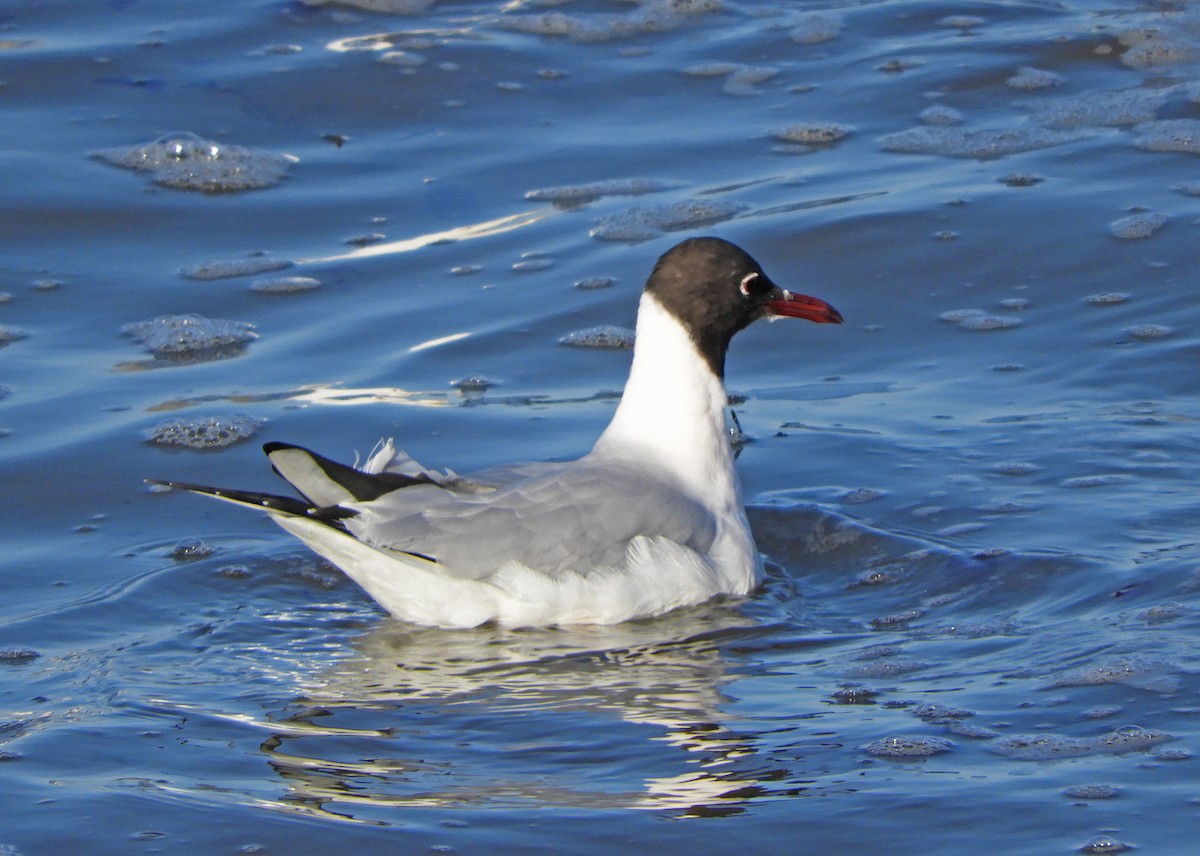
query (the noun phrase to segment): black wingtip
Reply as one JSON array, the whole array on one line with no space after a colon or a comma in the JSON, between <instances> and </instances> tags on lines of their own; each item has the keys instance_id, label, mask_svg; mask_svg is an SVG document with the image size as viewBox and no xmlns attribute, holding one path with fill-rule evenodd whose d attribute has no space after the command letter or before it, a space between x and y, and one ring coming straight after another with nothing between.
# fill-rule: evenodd
<instances>
[{"instance_id":1,"label":"black wingtip","mask_svg":"<svg viewBox=\"0 0 1200 856\"><path fill-rule=\"evenodd\" d=\"M340 529L345 529L341 519L356 516L356 511L338 506L315 507L294 498L264 493L215 487L193 483L152 479L145 479L146 483L154 484L207 496L246 506L258 508L270 512L274 512L317 520Z\"/></svg>"}]
</instances>

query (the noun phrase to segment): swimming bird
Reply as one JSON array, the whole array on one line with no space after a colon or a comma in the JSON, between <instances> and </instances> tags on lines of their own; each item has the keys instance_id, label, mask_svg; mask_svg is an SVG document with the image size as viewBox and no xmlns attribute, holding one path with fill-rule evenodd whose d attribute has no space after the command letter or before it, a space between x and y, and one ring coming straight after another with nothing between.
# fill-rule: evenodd
<instances>
[{"instance_id":1,"label":"swimming bird","mask_svg":"<svg viewBox=\"0 0 1200 856\"><path fill-rule=\"evenodd\" d=\"M302 499L176 482L160 483L265 511L275 522L346 573L392 615L416 624L464 628L490 622L508 626L607 624L653 616L719 596L749 594L761 580L762 562L747 522L726 423L725 358L732 336L760 318L782 316L839 324L843 317L825 301L784 290L740 247L716 237L686 239L659 257L639 301L632 365L620 404L591 451L575 461L505 465L465 477L425 469L383 441L360 468L340 464L299 446L272 442L263 447L274 469L298 491Z\"/></svg>"}]
</instances>

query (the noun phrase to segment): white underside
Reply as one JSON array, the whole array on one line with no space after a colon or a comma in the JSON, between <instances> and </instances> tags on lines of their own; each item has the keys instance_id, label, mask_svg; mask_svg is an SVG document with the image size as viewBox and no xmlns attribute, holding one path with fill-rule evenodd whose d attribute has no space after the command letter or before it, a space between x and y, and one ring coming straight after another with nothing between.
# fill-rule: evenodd
<instances>
[{"instance_id":1,"label":"white underside","mask_svg":"<svg viewBox=\"0 0 1200 856\"><path fill-rule=\"evenodd\" d=\"M273 513L275 522L339 568L392 615L417 624L445 627L471 627L490 622L515 627L585 624L611 624L659 615L683 607L699 604L719 594L747 594L757 580L748 577L743 585L732 584L707 557L664 538L635 537L628 545L623 568L593 568L587 575L571 572L551 576L509 561L485 579L464 579L446 574L437 564L413 556L373 547L317 521Z\"/></svg>"}]
</instances>

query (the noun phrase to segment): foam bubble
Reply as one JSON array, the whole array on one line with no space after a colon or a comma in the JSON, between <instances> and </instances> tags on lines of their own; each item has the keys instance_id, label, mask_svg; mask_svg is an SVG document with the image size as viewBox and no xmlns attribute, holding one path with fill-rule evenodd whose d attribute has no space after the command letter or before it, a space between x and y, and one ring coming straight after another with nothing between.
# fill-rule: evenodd
<instances>
[{"instance_id":1,"label":"foam bubble","mask_svg":"<svg viewBox=\"0 0 1200 856\"><path fill-rule=\"evenodd\" d=\"M369 11L387 14L408 15L416 15L430 8L435 0L302 0L304 5L311 6L336 5L349 6Z\"/></svg>"},{"instance_id":2,"label":"foam bubble","mask_svg":"<svg viewBox=\"0 0 1200 856\"><path fill-rule=\"evenodd\" d=\"M177 543L168 556L178 561L190 561L205 558L212 555L215 551L211 545L199 539L186 539Z\"/></svg>"},{"instance_id":3,"label":"foam bubble","mask_svg":"<svg viewBox=\"0 0 1200 856\"><path fill-rule=\"evenodd\" d=\"M286 295L303 293L319 289L322 283L318 279L302 276L287 276L260 280L253 283L249 286L250 290L260 293Z\"/></svg>"},{"instance_id":4,"label":"foam bubble","mask_svg":"<svg viewBox=\"0 0 1200 856\"><path fill-rule=\"evenodd\" d=\"M1032 111L1036 121L1049 127L1062 128L1094 126L1098 127L1135 125L1153 121L1157 110L1166 103L1167 95L1164 90L1144 89L1129 89L1125 90L1089 92L1083 94L1017 102L1018 106Z\"/></svg>"},{"instance_id":5,"label":"foam bubble","mask_svg":"<svg viewBox=\"0 0 1200 856\"><path fill-rule=\"evenodd\" d=\"M418 54L400 50L393 50L384 52L377 57L377 62L388 65L392 65L406 69L419 67L423 65L427 62L427 58Z\"/></svg>"},{"instance_id":6,"label":"foam bubble","mask_svg":"<svg viewBox=\"0 0 1200 856\"><path fill-rule=\"evenodd\" d=\"M92 158L123 168L150 173L154 182L168 187L212 193L232 192L270 187L282 181L289 166L296 161L294 157L205 140L195 134L183 132L168 134L146 144L100 150L92 153Z\"/></svg>"},{"instance_id":7,"label":"foam bubble","mask_svg":"<svg viewBox=\"0 0 1200 856\"><path fill-rule=\"evenodd\" d=\"M123 326L121 332L143 346L150 352L160 356L192 356L217 351L239 350L259 336L253 330L253 325L244 322L205 318L197 314L162 316Z\"/></svg>"},{"instance_id":8,"label":"foam bubble","mask_svg":"<svg viewBox=\"0 0 1200 856\"><path fill-rule=\"evenodd\" d=\"M845 504L856 505L874 501L881 498L886 495L885 491L869 488L860 488L845 491L836 497L836 501Z\"/></svg>"},{"instance_id":9,"label":"foam bubble","mask_svg":"<svg viewBox=\"0 0 1200 856\"><path fill-rule=\"evenodd\" d=\"M1165 225L1168 219L1166 215L1153 212L1136 212L1136 213L1111 221L1108 225L1109 232L1113 237L1124 240L1148 238Z\"/></svg>"},{"instance_id":10,"label":"foam bubble","mask_svg":"<svg viewBox=\"0 0 1200 856\"><path fill-rule=\"evenodd\" d=\"M1036 90L1056 87L1065 82L1065 78L1053 72L1028 66L1023 66L1018 69L1017 73L1007 79L1005 84L1012 88L1022 90Z\"/></svg>"},{"instance_id":11,"label":"foam bubble","mask_svg":"<svg viewBox=\"0 0 1200 856\"><path fill-rule=\"evenodd\" d=\"M850 674L855 677L878 679L891 678L919 671L927 667L926 664L900 657L896 657L864 663L849 670Z\"/></svg>"},{"instance_id":12,"label":"foam bubble","mask_svg":"<svg viewBox=\"0 0 1200 856\"><path fill-rule=\"evenodd\" d=\"M1066 788L1063 793L1067 796L1074 799L1095 800L1103 800L1116 798L1121 793L1115 788L1108 785L1081 785Z\"/></svg>"},{"instance_id":13,"label":"foam bubble","mask_svg":"<svg viewBox=\"0 0 1200 856\"><path fill-rule=\"evenodd\" d=\"M718 0L642 0L633 12L623 15L570 15L560 12L512 14L501 18L499 24L502 28L540 36L566 38L580 42L596 42L636 36L641 34L667 32L684 27L694 18L722 11L724 5Z\"/></svg>"},{"instance_id":14,"label":"foam bubble","mask_svg":"<svg viewBox=\"0 0 1200 856\"><path fill-rule=\"evenodd\" d=\"M519 272L536 272L548 269L554 266L554 261L549 258L531 256L523 259L511 265L511 270Z\"/></svg>"},{"instance_id":15,"label":"foam bubble","mask_svg":"<svg viewBox=\"0 0 1200 856\"><path fill-rule=\"evenodd\" d=\"M922 703L911 709L910 713L925 722L933 724L945 724L951 721L963 719L975 716L972 712L937 703Z\"/></svg>"},{"instance_id":16,"label":"foam bubble","mask_svg":"<svg viewBox=\"0 0 1200 856\"><path fill-rule=\"evenodd\" d=\"M9 649L0 649L0 664L7 665L23 665L33 661L41 656L40 652L33 649L25 648L13 648Z\"/></svg>"},{"instance_id":17,"label":"foam bubble","mask_svg":"<svg viewBox=\"0 0 1200 856\"><path fill-rule=\"evenodd\" d=\"M1118 35L1118 42L1129 47L1121 57L1121 62L1129 68L1144 69L1190 62L1200 58L1200 49L1180 34L1156 27L1150 27L1126 31Z\"/></svg>"},{"instance_id":18,"label":"foam bubble","mask_svg":"<svg viewBox=\"0 0 1200 856\"><path fill-rule=\"evenodd\" d=\"M878 693L872 689L859 685L847 685L832 693L832 699L836 704L853 705L864 705L875 704Z\"/></svg>"},{"instance_id":19,"label":"foam bubble","mask_svg":"<svg viewBox=\"0 0 1200 856\"><path fill-rule=\"evenodd\" d=\"M551 202L560 207L577 207L607 196L641 195L663 191L679 185L661 180L633 178L634 179L618 179L573 185L565 185L529 190L523 196L529 200Z\"/></svg>"},{"instance_id":20,"label":"foam bubble","mask_svg":"<svg viewBox=\"0 0 1200 856\"><path fill-rule=\"evenodd\" d=\"M615 279L608 277L592 277L578 280L573 284L576 289L587 291L600 289L610 287L615 283Z\"/></svg>"},{"instance_id":21,"label":"foam bubble","mask_svg":"<svg viewBox=\"0 0 1200 856\"><path fill-rule=\"evenodd\" d=\"M591 236L601 240L638 242L656 237L663 232L715 224L729 219L747 208L744 204L732 202L686 200L680 202L648 207L637 207L603 218L590 232Z\"/></svg>"},{"instance_id":22,"label":"foam bubble","mask_svg":"<svg viewBox=\"0 0 1200 856\"><path fill-rule=\"evenodd\" d=\"M482 394L495 385L495 382L482 375L475 374L451 382L451 386L465 395L474 394Z\"/></svg>"},{"instance_id":23,"label":"foam bubble","mask_svg":"<svg viewBox=\"0 0 1200 856\"><path fill-rule=\"evenodd\" d=\"M985 129L969 130L953 127L922 126L880 137L878 143L883 150L896 153L921 154L932 154L951 157L986 159L1056 146L1084 138L1088 134L1078 131L1067 131L1028 127L1000 130Z\"/></svg>"},{"instance_id":24,"label":"foam bubble","mask_svg":"<svg viewBox=\"0 0 1200 856\"><path fill-rule=\"evenodd\" d=\"M723 91L727 94L741 96L756 95L762 92L756 86L779 75L779 69L765 66L741 66L731 73L723 87Z\"/></svg>"},{"instance_id":25,"label":"foam bubble","mask_svg":"<svg viewBox=\"0 0 1200 856\"><path fill-rule=\"evenodd\" d=\"M1000 738L988 747L993 753L1017 760L1051 760L1059 758L1081 757L1098 753L1095 747L1085 740L1046 734L1037 735L1017 735Z\"/></svg>"},{"instance_id":26,"label":"foam bubble","mask_svg":"<svg viewBox=\"0 0 1200 856\"><path fill-rule=\"evenodd\" d=\"M1146 122L1136 125L1134 130L1137 135L1134 141L1135 145L1145 150L1155 152L1177 152L1200 154L1200 120L1192 119L1170 119Z\"/></svg>"},{"instance_id":27,"label":"foam bubble","mask_svg":"<svg viewBox=\"0 0 1200 856\"><path fill-rule=\"evenodd\" d=\"M1000 475L1013 476L1026 476L1038 472L1041 468L1034 464L1026 462L1003 462L992 466L991 471Z\"/></svg>"},{"instance_id":28,"label":"foam bubble","mask_svg":"<svg viewBox=\"0 0 1200 856\"><path fill-rule=\"evenodd\" d=\"M900 735L880 739L867 744L864 748L867 753L875 757L904 759L909 758L922 758L949 752L953 745L941 738Z\"/></svg>"},{"instance_id":29,"label":"foam bubble","mask_svg":"<svg viewBox=\"0 0 1200 856\"><path fill-rule=\"evenodd\" d=\"M715 62L711 63L704 63L686 67L682 71L685 75L697 77L712 77L725 76L731 74L739 68L738 64L725 62Z\"/></svg>"},{"instance_id":30,"label":"foam bubble","mask_svg":"<svg viewBox=\"0 0 1200 856\"><path fill-rule=\"evenodd\" d=\"M947 730L950 734L968 739L981 740L988 740L996 738L998 736L997 732L987 728L959 720L952 720L944 724Z\"/></svg>"},{"instance_id":31,"label":"foam bubble","mask_svg":"<svg viewBox=\"0 0 1200 856\"><path fill-rule=\"evenodd\" d=\"M968 29L983 25L986 21L983 17L964 15L952 15L944 17L937 22L939 26L958 29Z\"/></svg>"},{"instance_id":32,"label":"foam bubble","mask_svg":"<svg viewBox=\"0 0 1200 856\"><path fill-rule=\"evenodd\" d=\"M164 421L149 431L148 441L155 445L203 450L223 448L243 441L254 435L263 425L264 421L244 415L224 417L190 417Z\"/></svg>"},{"instance_id":33,"label":"foam bubble","mask_svg":"<svg viewBox=\"0 0 1200 856\"><path fill-rule=\"evenodd\" d=\"M633 347L635 336L633 330L609 325L604 325L569 333L558 340L560 344L573 347L607 349L627 349Z\"/></svg>"},{"instance_id":34,"label":"foam bubble","mask_svg":"<svg viewBox=\"0 0 1200 856\"><path fill-rule=\"evenodd\" d=\"M1022 322L1017 318L992 315L978 309L961 309L944 312L939 315L940 320L955 324L961 329L969 331L988 331L1010 329L1019 326Z\"/></svg>"},{"instance_id":35,"label":"foam bubble","mask_svg":"<svg viewBox=\"0 0 1200 856\"><path fill-rule=\"evenodd\" d=\"M832 13L819 11L803 14L797 18L789 36L792 41L801 44L812 45L835 39L840 33L844 25L842 17Z\"/></svg>"},{"instance_id":36,"label":"foam bubble","mask_svg":"<svg viewBox=\"0 0 1200 856\"><path fill-rule=\"evenodd\" d=\"M1131 295L1127 293L1117 292L1105 292L1088 296L1084 298L1084 302L1090 305L1097 306L1106 306L1123 304L1127 302L1131 299Z\"/></svg>"},{"instance_id":37,"label":"foam bubble","mask_svg":"<svg viewBox=\"0 0 1200 856\"><path fill-rule=\"evenodd\" d=\"M938 104L927 107L917 116L925 125L940 126L952 126L961 124L964 120L964 115L959 111L945 105Z\"/></svg>"},{"instance_id":38,"label":"foam bubble","mask_svg":"<svg viewBox=\"0 0 1200 856\"><path fill-rule=\"evenodd\" d=\"M246 259L227 261L211 261L180 271L185 278L196 280L214 280L246 276L282 270L293 265L290 261L257 257L246 258Z\"/></svg>"},{"instance_id":39,"label":"foam bubble","mask_svg":"<svg viewBox=\"0 0 1200 856\"><path fill-rule=\"evenodd\" d=\"M1176 667L1167 661L1151 657L1131 656L1113 660L1099 665L1083 667L1069 671L1059 676L1048 688L1056 688L1121 684L1143 689L1165 692L1172 692L1178 688L1180 681Z\"/></svg>"},{"instance_id":40,"label":"foam bubble","mask_svg":"<svg viewBox=\"0 0 1200 856\"><path fill-rule=\"evenodd\" d=\"M772 132L774 138L783 142L798 143L806 145L830 145L840 141L849 135L852 129L848 126L833 122L816 122L792 125Z\"/></svg>"},{"instance_id":41,"label":"foam bubble","mask_svg":"<svg viewBox=\"0 0 1200 856\"><path fill-rule=\"evenodd\" d=\"M0 323L0 349L16 341L26 338L27 334L17 329L5 326Z\"/></svg>"},{"instance_id":42,"label":"foam bubble","mask_svg":"<svg viewBox=\"0 0 1200 856\"><path fill-rule=\"evenodd\" d=\"M1125 333L1132 338L1143 341L1151 341L1165 338L1174 334L1174 328L1166 325L1150 324L1143 324L1127 328Z\"/></svg>"},{"instance_id":43,"label":"foam bubble","mask_svg":"<svg viewBox=\"0 0 1200 856\"><path fill-rule=\"evenodd\" d=\"M1094 838L1080 848L1080 852L1086 854L1114 854L1127 852L1133 849L1132 846L1106 835Z\"/></svg>"},{"instance_id":44,"label":"foam bubble","mask_svg":"<svg viewBox=\"0 0 1200 856\"><path fill-rule=\"evenodd\" d=\"M1075 489L1081 488L1086 489L1133 483L1135 480L1133 476L1126 474L1103 474L1099 475L1076 477L1065 479L1060 483L1064 487Z\"/></svg>"}]
</instances>

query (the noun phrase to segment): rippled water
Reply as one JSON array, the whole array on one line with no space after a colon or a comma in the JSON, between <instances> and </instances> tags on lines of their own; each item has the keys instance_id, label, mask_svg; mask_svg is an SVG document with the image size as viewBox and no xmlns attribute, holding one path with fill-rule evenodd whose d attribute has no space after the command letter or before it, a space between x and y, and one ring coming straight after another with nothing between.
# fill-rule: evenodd
<instances>
[{"instance_id":1,"label":"rippled water","mask_svg":"<svg viewBox=\"0 0 1200 856\"><path fill-rule=\"evenodd\" d=\"M0 6L3 201L0 205L0 528L0 852L482 852L758 851L967 853L1187 852L1197 813L1198 512L1196 231L1200 142L1200 16L1189 4L868 2L427 2L306 5L72 0ZM651 262L683 234L715 233L745 245L781 283L829 299L848 319L841 328L761 324L734 344L728 380L748 443L738 460L770 578L756 596L625 626L545 631L433 631L402 625L266 520L189 497L147 490L144 476L273 489L258 441L284 438L348 460L388 435L426 464L463 471L513 459L566 457L586 451L613 409L629 350L563 347L561 339L590 331L619 346Z\"/></svg>"}]
</instances>

